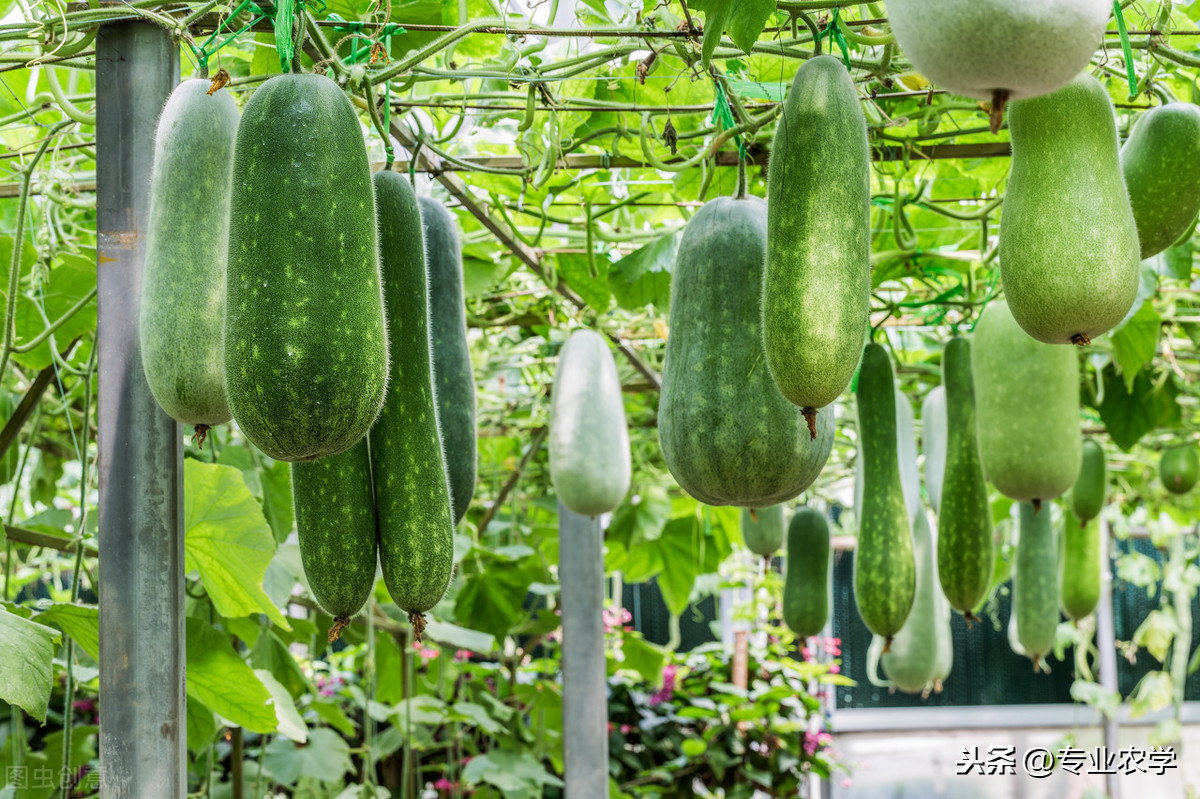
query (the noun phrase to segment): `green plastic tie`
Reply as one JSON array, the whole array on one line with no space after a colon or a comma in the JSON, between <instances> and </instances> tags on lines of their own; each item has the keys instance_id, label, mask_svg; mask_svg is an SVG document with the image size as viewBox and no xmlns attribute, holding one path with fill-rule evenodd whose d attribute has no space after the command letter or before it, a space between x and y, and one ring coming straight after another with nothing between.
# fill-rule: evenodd
<instances>
[{"instance_id":1,"label":"green plastic tie","mask_svg":"<svg viewBox=\"0 0 1200 799\"><path fill-rule=\"evenodd\" d=\"M293 38L294 23L298 8L303 6L303 0L277 0L273 20L273 26L275 35L277 52L280 60L281 70L285 73L291 72L293 57L295 53L295 42Z\"/></svg>"},{"instance_id":2,"label":"green plastic tie","mask_svg":"<svg viewBox=\"0 0 1200 799\"><path fill-rule=\"evenodd\" d=\"M824 38L827 34L831 44L836 43L843 56L844 62L848 70L852 69L849 52L848 44L838 25L840 13L840 8L835 6L830 20L826 27L825 31L820 38Z\"/></svg>"},{"instance_id":3,"label":"green plastic tie","mask_svg":"<svg viewBox=\"0 0 1200 799\"><path fill-rule=\"evenodd\" d=\"M717 124L723 132L737 126L730 109L728 97L724 89L722 82L714 77L714 85L716 94L713 112L709 119L710 124ZM740 134L734 137L740 156L744 158L747 153Z\"/></svg>"},{"instance_id":4,"label":"green plastic tie","mask_svg":"<svg viewBox=\"0 0 1200 799\"><path fill-rule=\"evenodd\" d=\"M1114 14L1116 19L1126 66L1130 92L1130 100L1138 95L1138 85L1134 66L1132 50L1120 0L1114 0Z\"/></svg>"}]
</instances>

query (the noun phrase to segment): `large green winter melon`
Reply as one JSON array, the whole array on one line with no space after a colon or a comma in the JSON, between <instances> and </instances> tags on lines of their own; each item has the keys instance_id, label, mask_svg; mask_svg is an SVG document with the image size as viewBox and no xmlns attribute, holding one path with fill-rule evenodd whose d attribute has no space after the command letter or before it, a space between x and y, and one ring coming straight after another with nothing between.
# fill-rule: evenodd
<instances>
[{"instance_id":1,"label":"large green winter melon","mask_svg":"<svg viewBox=\"0 0 1200 799\"><path fill-rule=\"evenodd\" d=\"M789 522L785 581L782 608L783 619L790 629L799 636L804 638L820 634L828 621L831 561L830 534L824 515L809 507L800 507Z\"/></svg>"},{"instance_id":2,"label":"large green winter melon","mask_svg":"<svg viewBox=\"0 0 1200 799\"><path fill-rule=\"evenodd\" d=\"M425 239L426 264L429 275L430 324L438 411L456 525L465 514L474 491L476 476L476 407L474 378L468 345L463 293L461 245L454 216L438 201L429 197L419 197Z\"/></svg>"},{"instance_id":3,"label":"large green winter melon","mask_svg":"<svg viewBox=\"0 0 1200 799\"><path fill-rule=\"evenodd\" d=\"M313 461L292 463L292 480L298 540L303 567L314 597L320 606L336 620L331 640L363 606L374 584L377 560L376 512L371 483L371 472L366 438L344 452Z\"/></svg>"},{"instance_id":4,"label":"large green winter melon","mask_svg":"<svg viewBox=\"0 0 1200 799\"><path fill-rule=\"evenodd\" d=\"M947 406L945 389L942 384L930 390L923 401L921 410L922 432L922 449L925 457L924 464L924 481L931 505L935 513L939 512L946 461L947 449Z\"/></svg>"},{"instance_id":5,"label":"large green winter melon","mask_svg":"<svg viewBox=\"0 0 1200 799\"><path fill-rule=\"evenodd\" d=\"M1084 68L1099 47L1112 7L1110 0L888 0L887 17L903 53L931 82L956 94L989 101L1001 92L1001 101L1045 94L1063 86Z\"/></svg>"},{"instance_id":6,"label":"large green winter melon","mask_svg":"<svg viewBox=\"0 0 1200 799\"><path fill-rule=\"evenodd\" d=\"M872 343L865 347L857 387L860 451L863 462L863 503L854 562L854 592L859 613L869 630L889 641L901 629L913 604L915 588L915 565L909 519L901 484L898 450L895 390L890 356L882 346Z\"/></svg>"},{"instance_id":7,"label":"large green winter melon","mask_svg":"<svg viewBox=\"0 0 1200 799\"><path fill-rule=\"evenodd\" d=\"M417 199L408 179L386 170L373 176L378 217L379 243L391 358L388 391L382 412L369 434L378 521L380 560L388 592L399 608L407 612L418 636L423 628L423 613L433 608L447 591L454 569L454 522L434 395L423 230Z\"/></svg>"},{"instance_id":8,"label":"large green winter melon","mask_svg":"<svg viewBox=\"0 0 1200 799\"><path fill-rule=\"evenodd\" d=\"M225 90L209 95L210 80L186 80L173 91L160 117L156 137L139 320L139 335L144 369L149 387L161 407L175 420L196 428L197 435L232 418L224 383L222 343L231 180L239 115L232 97Z\"/></svg>"},{"instance_id":9,"label":"large green winter melon","mask_svg":"<svg viewBox=\"0 0 1200 799\"><path fill-rule=\"evenodd\" d=\"M1057 497L1073 485L1081 467L1081 436L1079 422L1079 364L1074 349L1044 344L1029 337L1015 321L1005 302L990 303L975 328L971 347L980 453L986 478L1002 493L1015 500L1040 501Z\"/></svg>"},{"instance_id":10,"label":"large green winter melon","mask_svg":"<svg viewBox=\"0 0 1200 799\"><path fill-rule=\"evenodd\" d=\"M1016 636L1025 654L1033 660L1035 669L1053 648L1059 617L1058 578L1058 544L1054 527L1051 522L1052 508L1048 503L1039 510L1030 502L1020 502L1017 549L1013 569L1013 588L1012 613L1016 621Z\"/></svg>"},{"instance_id":11,"label":"large green winter melon","mask_svg":"<svg viewBox=\"0 0 1200 799\"><path fill-rule=\"evenodd\" d=\"M991 507L980 458L977 428L975 390L972 372L970 343L966 338L956 337L947 344L943 360L943 379L946 390L947 414L947 450L939 513L939 534L937 548L937 561L941 587L951 607L974 621L973 609L987 596L993 576L995 543L993 539Z\"/></svg>"},{"instance_id":12,"label":"large green winter melon","mask_svg":"<svg viewBox=\"0 0 1200 799\"><path fill-rule=\"evenodd\" d=\"M1000 272L1008 304L1015 319L1030 336L1049 344L1086 343L1120 323L1133 304L1139 283L1140 255L1137 229L1120 165L1114 109L1106 89L1094 78L1083 72L1063 88L1048 95L1012 103L1009 118L1013 154L1004 202L999 239Z\"/></svg>"},{"instance_id":13,"label":"large green winter melon","mask_svg":"<svg viewBox=\"0 0 1200 799\"><path fill-rule=\"evenodd\" d=\"M1200 108L1190 103L1173 103L1151 109L1140 116L1120 152L1121 164L1137 229L1142 259L1166 250L1190 230L1200 212Z\"/></svg>"},{"instance_id":14,"label":"large green winter melon","mask_svg":"<svg viewBox=\"0 0 1200 799\"><path fill-rule=\"evenodd\" d=\"M388 350L377 251L375 212L370 174L360 122L343 90L331 79L313 74L286 74L271 78L255 91L246 106L238 131L231 202L224 337L224 376L230 407L242 433L263 452L280 461L310 460L344 451L363 438L381 410L387 381Z\"/></svg>"},{"instance_id":15,"label":"large green winter melon","mask_svg":"<svg viewBox=\"0 0 1200 799\"><path fill-rule=\"evenodd\" d=\"M631 482L631 456L620 380L607 342L599 333L580 328L570 336L560 352L553 387L548 447L550 475L559 499L569 510L581 515L594 516L614 510L625 498Z\"/></svg>"},{"instance_id":16,"label":"large green winter melon","mask_svg":"<svg viewBox=\"0 0 1200 799\"><path fill-rule=\"evenodd\" d=\"M870 303L870 158L865 119L853 81L841 61L828 55L810 58L797 70L774 136L769 173L766 267L762 302L763 338L770 375L784 396L802 409L810 419L815 410L832 403L850 383L864 342Z\"/></svg>"},{"instance_id":17,"label":"large green winter melon","mask_svg":"<svg viewBox=\"0 0 1200 799\"><path fill-rule=\"evenodd\" d=\"M765 366L760 309L767 215L761 198L738 199L721 197L708 202L690 219L679 244L671 288L670 333L667 343L658 418L660 439L666 464L680 486L703 503L759 508L789 500L809 488L828 458L833 438L833 408L823 409L815 417L817 437L812 441L801 412L779 392Z\"/></svg>"}]
</instances>

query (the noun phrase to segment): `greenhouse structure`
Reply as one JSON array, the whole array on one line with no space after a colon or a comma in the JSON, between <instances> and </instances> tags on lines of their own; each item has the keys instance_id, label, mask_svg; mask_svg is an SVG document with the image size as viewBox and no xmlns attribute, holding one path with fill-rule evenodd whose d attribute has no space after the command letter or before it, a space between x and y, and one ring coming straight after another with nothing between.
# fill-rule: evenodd
<instances>
[{"instance_id":1,"label":"greenhouse structure","mask_svg":"<svg viewBox=\"0 0 1200 799\"><path fill-rule=\"evenodd\" d=\"M0 799L769 799L1192 799L1200 790L1200 364L1200 2L1149 0L0 0L0 690Z\"/></svg>"}]
</instances>

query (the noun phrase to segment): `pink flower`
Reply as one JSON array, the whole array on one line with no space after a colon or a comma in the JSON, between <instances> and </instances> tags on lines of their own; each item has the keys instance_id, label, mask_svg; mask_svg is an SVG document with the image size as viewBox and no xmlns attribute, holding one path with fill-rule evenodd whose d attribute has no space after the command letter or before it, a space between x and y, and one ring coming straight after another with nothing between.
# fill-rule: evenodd
<instances>
[{"instance_id":1,"label":"pink flower","mask_svg":"<svg viewBox=\"0 0 1200 799\"><path fill-rule=\"evenodd\" d=\"M455 651L454 660L460 662L469 660L471 658L472 654L470 650L462 649Z\"/></svg>"},{"instance_id":2,"label":"pink flower","mask_svg":"<svg viewBox=\"0 0 1200 799\"><path fill-rule=\"evenodd\" d=\"M841 780L840 783L841 787L847 788L851 787L852 783L851 778L847 777Z\"/></svg>"},{"instance_id":3,"label":"pink flower","mask_svg":"<svg viewBox=\"0 0 1200 799\"><path fill-rule=\"evenodd\" d=\"M635 729L631 725L625 724L620 725L620 731L623 735L627 735Z\"/></svg>"},{"instance_id":4,"label":"pink flower","mask_svg":"<svg viewBox=\"0 0 1200 799\"><path fill-rule=\"evenodd\" d=\"M829 669L830 673L836 674L840 673L840 666L836 663L830 665Z\"/></svg>"},{"instance_id":5,"label":"pink flower","mask_svg":"<svg viewBox=\"0 0 1200 799\"><path fill-rule=\"evenodd\" d=\"M632 620L632 615L630 611L624 608L612 609L606 607L602 611L603 622L606 634L610 633L626 624Z\"/></svg>"},{"instance_id":6,"label":"pink flower","mask_svg":"<svg viewBox=\"0 0 1200 799\"><path fill-rule=\"evenodd\" d=\"M426 662L438 656L439 650L435 648L421 644L419 646L418 653L424 662Z\"/></svg>"},{"instance_id":7,"label":"pink flower","mask_svg":"<svg viewBox=\"0 0 1200 799\"><path fill-rule=\"evenodd\" d=\"M673 664L669 664L663 668L663 683L661 688L653 693L647 703L651 705L656 705L668 700L672 697L675 690L676 684L677 667Z\"/></svg>"},{"instance_id":8,"label":"pink flower","mask_svg":"<svg viewBox=\"0 0 1200 799\"><path fill-rule=\"evenodd\" d=\"M833 739L829 733L825 732L814 733L806 731L803 746L806 753L810 756L814 755L818 750L828 745Z\"/></svg>"}]
</instances>

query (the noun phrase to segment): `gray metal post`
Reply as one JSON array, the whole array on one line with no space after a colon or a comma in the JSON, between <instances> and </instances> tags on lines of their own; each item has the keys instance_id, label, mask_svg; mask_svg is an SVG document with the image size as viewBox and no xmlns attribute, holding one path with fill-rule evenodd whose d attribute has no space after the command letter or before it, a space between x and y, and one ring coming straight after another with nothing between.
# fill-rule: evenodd
<instances>
[{"instance_id":1,"label":"gray metal post","mask_svg":"<svg viewBox=\"0 0 1200 799\"><path fill-rule=\"evenodd\" d=\"M97 39L98 344L99 348L100 741L101 795L104 799L176 798L187 792L183 543L182 427L159 409L145 381L138 342L137 323L155 129L165 101L179 79L179 54L166 30L140 21L101 26Z\"/></svg>"},{"instance_id":2,"label":"gray metal post","mask_svg":"<svg viewBox=\"0 0 1200 799\"><path fill-rule=\"evenodd\" d=\"M559 503L559 575L562 607L563 729L566 799L608 799L608 754L605 639L601 609L604 599L604 563L600 520L575 514Z\"/></svg>"},{"instance_id":3,"label":"gray metal post","mask_svg":"<svg viewBox=\"0 0 1200 799\"><path fill-rule=\"evenodd\" d=\"M1099 674L1101 686L1105 691L1115 693L1119 691L1112 592L1112 582L1111 559L1109 555L1109 544L1111 537L1111 530L1108 520L1100 520L1101 550L1103 554L1100 598L1096 614L1097 646L1099 654ZM1118 722L1115 718L1104 717L1103 740L1108 752L1115 752L1120 748ZM1121 799L1119 774L1113 773L1106 776L1106 791L1109 799Z\"/></svg>"}]
</instances>

